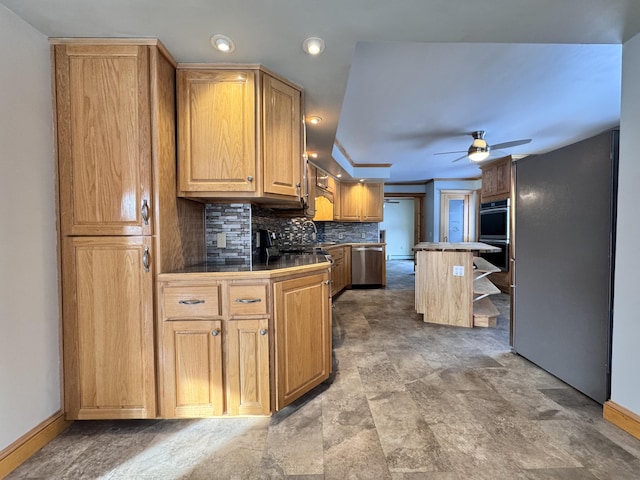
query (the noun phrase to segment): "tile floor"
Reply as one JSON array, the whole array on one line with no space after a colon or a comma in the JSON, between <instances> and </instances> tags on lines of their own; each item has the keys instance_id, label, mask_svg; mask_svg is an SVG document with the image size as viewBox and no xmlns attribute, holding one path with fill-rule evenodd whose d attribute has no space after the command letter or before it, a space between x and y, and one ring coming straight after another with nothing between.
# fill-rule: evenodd
<instances>
[{"instance_id":1,"label":"tile floor","mask_svg":"<svg viewBox=\"0 0 640 480\"><path fill-rule=\"evenodd\" d=\"M465 480L640 479L640 441L602 420L602 407L512 352L508 346L508 297L500 294L495 301L502 313L496 329L463 329L425 324L413 310L413 262L389 261L387 289L345 291L334 303L334 374L329 381L271 418L248 418L188 420L78 421L6 478L10 480L31 479L405 479Z\"/></svg>"}]
</instances>

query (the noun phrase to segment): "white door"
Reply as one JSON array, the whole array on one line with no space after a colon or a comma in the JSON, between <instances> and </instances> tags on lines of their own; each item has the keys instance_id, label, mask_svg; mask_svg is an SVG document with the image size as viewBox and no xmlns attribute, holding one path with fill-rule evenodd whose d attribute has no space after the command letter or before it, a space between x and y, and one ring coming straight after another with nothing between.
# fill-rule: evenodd
<instances>
[{"instance_id":1,"label":"white door","mask_svg":"<svg viewBox=\"0 0 640 480\"><path fill-rule=\"evenodd\" d=\"M453 243L458 242L470 242L470 208L471 192L466 191L456 192L448 192L442 191L440 205L440 241Z\"/></svg>"}]
</instances>

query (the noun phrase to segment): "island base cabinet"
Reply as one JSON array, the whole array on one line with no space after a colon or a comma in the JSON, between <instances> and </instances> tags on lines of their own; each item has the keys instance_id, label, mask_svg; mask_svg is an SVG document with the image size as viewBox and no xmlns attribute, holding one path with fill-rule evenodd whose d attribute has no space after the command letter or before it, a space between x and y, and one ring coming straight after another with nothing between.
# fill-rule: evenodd
<instances>
[{"instance_id":1,"label":"island base cabinet","mask_svg":"<svg viewBox=\"0 0 640 480\"><path fill-rule=\"evenodd\" d=\"M227 415L268 415L270 411L269 342L268 319L257 319L255 320L233 320L226 322L225 340L226 350Z\"/></svg>"},{"instance_id":2,"label":"island base cabinet","mask_svg":"<svg viewBox=\"0 0 640 480\"><path fill-rule=\"evenodd\" d=\"M62 259L63 309L64 370L65 378L65 413L67 419L108 419L151 418L156 416L154 356L152 291L153 287L153 273L148 266L151 242L150 237L65 237L63 241Z\"/></svg>"},{"instance_id":3,"label":"island base cabinet","mask_svg":"<svg viewBox=\"0 0 640 480\"><path fill-rule=\"evenodd\" d=\"M163 366L164 384L163 395L163 416L171 418L186 418L218 416L224 413L224 399L222 361L222 330L221 321L183 320L181 321L167 321L163 323L163 351L165 355Z\"/></svg>"},{"instance_id":4,"label":"island base cabinet","mask_svg":"<svg viewBox=\"0 0 640 480\"><path fill-rule=\"evenodd\" d=\"M280 410L327 379L331 372L331 319L329 281L328 273L309 276L274 282L275 367L276 391L276 410Z\"/></svg>"}]
</instances>

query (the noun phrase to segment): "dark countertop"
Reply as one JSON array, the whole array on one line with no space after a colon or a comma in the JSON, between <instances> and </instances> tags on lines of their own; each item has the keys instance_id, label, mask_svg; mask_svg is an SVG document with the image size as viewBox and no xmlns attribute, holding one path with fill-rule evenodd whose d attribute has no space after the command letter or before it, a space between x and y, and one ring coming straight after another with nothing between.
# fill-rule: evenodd
<instances>
[{"instance_id":1,"label":"dark countertop","mask_svg":"<svg viewBox=\"0 0 640 480\"><path fill-rule=\"evenodd\" d=\"M170 272L171 274L194 273L220 273L231 274L253 272L268 272L286 269L318 265L326 263L328 266L329 262L324 255L306 254L287 254L270 260L268 263L263 261L234 264L226 264L204 263L194 265L174 272Z\"/></svg>"}]
</instances>

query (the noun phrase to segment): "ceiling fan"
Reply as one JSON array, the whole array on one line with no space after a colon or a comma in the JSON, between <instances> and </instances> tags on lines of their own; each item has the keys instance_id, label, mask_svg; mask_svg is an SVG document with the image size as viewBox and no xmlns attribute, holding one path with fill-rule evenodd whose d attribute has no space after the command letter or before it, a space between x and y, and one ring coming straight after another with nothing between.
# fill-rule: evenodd
<instances>
[{"instance_id":1,"label":"ceiling fan","mask_svg":"<svg viewBox=\"0 0 640 480\"><path fill-rule=\"evenodd\" d=\"M530 143L533 139L523 139L500 143L490 146L484 138L485 134L485 130L480 130L470 133L473 138L472 143L466 151L456 151L435 153L434 155L438 155L458 153L466 153L462 156L453 160L452 163L456 162L465 158L469 158L471 161L478 162L482 161L489 157L491 150L500 150Z\"/></svg>"}]
</instances>

